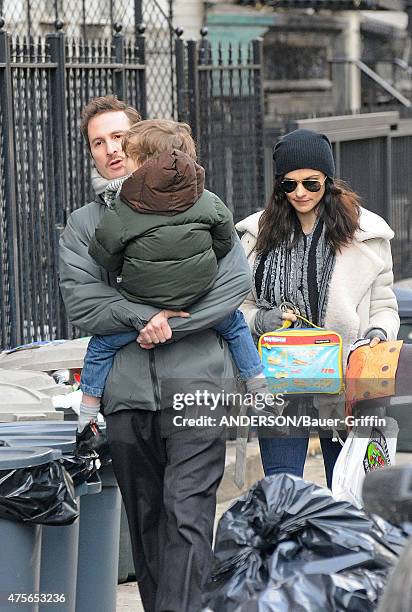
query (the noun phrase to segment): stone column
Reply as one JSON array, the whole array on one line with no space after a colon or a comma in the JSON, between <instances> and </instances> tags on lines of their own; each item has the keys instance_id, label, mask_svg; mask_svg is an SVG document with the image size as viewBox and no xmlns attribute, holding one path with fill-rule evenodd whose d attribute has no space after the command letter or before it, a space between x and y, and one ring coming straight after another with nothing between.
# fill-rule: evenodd
<instances>
[{"instance_id":1,"label":"stone column","mask_svg":"<svg viewBox=\"0 0 412 612\"><path fill-rule=\"evenodd\" d=\"M348 11L345 14L347 24L343 32L344 40L344 57L349 60L361 60L361 41L360 24L361 16L359 12L353 11ZM353 112L359 110L361 106L361 75L359 69L353 64L348 64L345 73L345 105L347 109Z\"/></svg>"}]
</instances>

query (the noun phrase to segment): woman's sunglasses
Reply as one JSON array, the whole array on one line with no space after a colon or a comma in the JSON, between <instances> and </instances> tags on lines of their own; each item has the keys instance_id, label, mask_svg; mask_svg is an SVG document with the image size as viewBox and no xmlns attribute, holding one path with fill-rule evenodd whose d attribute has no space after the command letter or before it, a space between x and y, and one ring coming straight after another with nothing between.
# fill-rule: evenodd
<instances>
[{"instance_id":1,"label":"woman's sunglasses","mask_svg":"<svg viewBox=\"0 0 412 612\"><path fill-rule=\"evenodd\" d=\"M307 179L300 181L289 179L283 179L280 183L280 187L285 193L289 194L296 190L298 185L301 184L303 185L304 189L312 193L320 191L327 179L327 177L322 181L310 179Z\"/></svg>"}]
</instances>

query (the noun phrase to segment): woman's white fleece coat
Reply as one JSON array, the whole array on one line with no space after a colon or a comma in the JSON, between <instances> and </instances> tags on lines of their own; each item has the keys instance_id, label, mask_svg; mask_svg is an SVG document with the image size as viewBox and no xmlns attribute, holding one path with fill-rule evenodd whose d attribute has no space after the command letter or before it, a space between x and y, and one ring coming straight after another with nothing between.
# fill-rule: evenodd
<instances>
[{"instance_id":1,"label":"woman's white fleece coat","mask_svg":"<svg viewBox=\"0 0 412 612\"><path fill-rule=\"evenodd\" d=\"M342 337L343 349L343 363L345 367L350 344L367 333L372 328L382 328L386 333L389 340L396 339L400 324L396 299L392 289L393 281L392 260L390 242L394 235L393 231L381 217L367 209L361 208L360 225L351 243L336 254L335 265L332 273L325 316L325 328L339 333ZM236 227L239 232L243 232L242 242L252 270L255 259L254 249L258 232L258 224L262 210L239 222ZM257 311L255 285L240 308L244 315L252 332L256 333L254 322Z\"/></svg>"}]
</instances>

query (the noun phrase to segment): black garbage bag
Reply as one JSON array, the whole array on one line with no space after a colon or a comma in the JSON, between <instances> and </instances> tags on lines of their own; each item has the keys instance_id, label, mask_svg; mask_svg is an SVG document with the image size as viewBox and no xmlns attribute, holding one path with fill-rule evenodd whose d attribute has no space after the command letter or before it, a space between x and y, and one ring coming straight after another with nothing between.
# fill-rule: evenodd
<instances>
[{"instance_id":1,"label":"black garbage bag","mask_svg":"<svg viewBox=\"0 0 412 612\"><path fill-rule=\"evenodd\" d=\"M47 525L65 525L73 523L79 515L78 508L74 494L74 487L72 479L59 459L41 465L7 470L0 470L0 518L20 522Z\"/></svg>"},{"instance_id":2,"label":"black garbage bag","mask_svg":"<svg viewBox=\"0 0 412 612\"><path fill-rule=\"evenodd\" d=\"M75 486L79 485L87 481L93 474L97 472L100 467L100 460L96 451L92 451L87 454L81 455L76 454L70 455L64 455L60 460L71 477Z\"/></svg>"},{"instance_id":3,"label":"black garbage bag","mask_svg":"<svg viewBox=\"0 0 412 612\"><path fill-rule=\"evenodd\" d=\"M214 566L204 593L204 610L216 612L323 612L336 611L367 612L375 610L389 573L407 540L407 534L400 529L376 517L370 517L347 502L334 500L329 490L288 474L281 474L265 478L257 483L221 517L216 536Z\"/></svg>"}]
</instances>

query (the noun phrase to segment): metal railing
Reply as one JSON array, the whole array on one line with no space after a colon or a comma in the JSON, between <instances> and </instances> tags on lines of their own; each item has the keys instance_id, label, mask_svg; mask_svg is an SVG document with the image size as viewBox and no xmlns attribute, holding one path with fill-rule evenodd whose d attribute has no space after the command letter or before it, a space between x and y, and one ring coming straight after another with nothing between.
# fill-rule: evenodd
<instances>
[{"instance_id":1,"label":"metal railing","mask_svg":"<svg viewBox=\"0 0 412 612\"><path fill-rule=\"evenodd\" d=\"M265 189L263 130L262 40L255 40L245 48L229 44L225 50L220 43L213 49L207 37L207 29L203 28L201 42L189 41L186 46L182 39L176 42L178 113L179 119L189 122L198 143L200 163L205 167L207 187L219 195L233 212L236 222L264 206Z\"/></svg>"},{"instance_id":2,"label":"metal railing","mask_svg":"<svg viewBox=\"0 0 412 612\"><path fill-rule=\"evenodd\" d=\"M92 41L96 39L110 39L116 31L121 32L128 39L134 39L146 33L146 58L147 112L151 116L175 117L176 112L174 62L173 56L175 36L173 22L173 0L0 0L0 16L4 17L6 30L20 36L37 37L53 33L57 27L63 27L66 36L84 41Z\"/></svg>"},{"instance_id":3,"label":"metal railing","mask_svg":"<svg viewBox=\"0 0 412 612\"><path fill-rule=\"evenodd\" d=\"M58 290L58 238L70 212L94 198L90 177L90 157L80 134L81 110L93 97L113 93L139 109L144 117L148 98L146 83L146 38L142 31L133 39L126 39L118 26L112 38L95 40L67 37L60 29L41 38L11 36L2 30L4 23L0 21L0 347L4 348L31 341L68 337L71 333ZM207 187L218 194L233 211L236 221L264 205L262 66L262 42L256 41L246 49L229 47L226 57L220 45L213 51L204 30L201 42L177 40L173 60L177 83L174 93L179 109L179 119L190 122L198 145L200 161L205 167Z\"/></svg>"},{"instance_id":4,"label":"metal railing","mask_svg":"<svg viewBox=\"0 0 412 612\"><path fill-rule=\"evenodd\" d=\"M371 68L364 62L358 59L338 58L333 58L330 63L333 64L345 64L355 66L359 71L363 75L369 80L373 82L380 90L386 92L392 98L398 102L406 108L412 108L412 102L392 85ZM364 101L364 105L376 105L376 95L373 100L368 100ZM370 88L367 93L370 93Z\"/></svg>"},{"instance_id":5,"label":"metal railing","mask_svg":"<svg viewBox=\"0 0 412 612\"><path fill-rule=\"evenodd\" d=\"M19 343L67 336L68 326L59 295L57 262L58 236L70 212L93 198L90 180L90 159L80 135L80 116L82 107L94 96L114 93L145 112L145 92L144 37L140 36L133 45L118 32L112 40L87 42L67 38L60 31L40 39L12 37L1 29L0 23L0 303L0 346L9 347Z\"/></svg>"}]
</instances>

